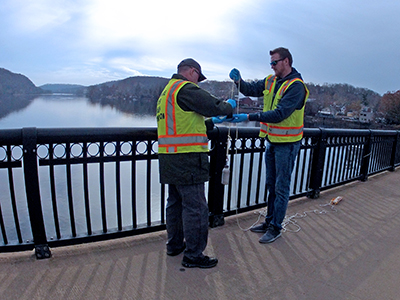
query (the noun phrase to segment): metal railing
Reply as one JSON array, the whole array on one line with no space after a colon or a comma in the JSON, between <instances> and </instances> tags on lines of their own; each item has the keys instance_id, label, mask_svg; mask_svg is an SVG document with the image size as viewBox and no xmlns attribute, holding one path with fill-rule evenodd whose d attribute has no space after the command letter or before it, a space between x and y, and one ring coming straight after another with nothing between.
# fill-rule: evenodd
<instances>
[{"instance_id":1,"label":"metal railing","mask_svg":"<svg viewBox=\"0 0 400 300\"><path fill-rule=\"evenodd\" d=\"M145 233L165 229L165 215L166 187L158 182L158 148L156 128L95 128L49 129L24 128L0 131L0 252L35 250L37 258L51 257L50 247L77 244ZM394 170L400 163L400 131L317 129L305 129L300 152L292 176L291 199L307 196L316 199L321 191L355 180L366 181L369 175L388 170ZM265 140L258 137L258 129L243 127L232 129L220 126L209 132L210 144L210 182L206 185L210 212L210 227L224 225L224 216L255 209L266 205L267 192L265 188L265 167L264 160ZM231 175L228 185L221 185L222 168L229 163Z\"/></svg>"}]
</instances>

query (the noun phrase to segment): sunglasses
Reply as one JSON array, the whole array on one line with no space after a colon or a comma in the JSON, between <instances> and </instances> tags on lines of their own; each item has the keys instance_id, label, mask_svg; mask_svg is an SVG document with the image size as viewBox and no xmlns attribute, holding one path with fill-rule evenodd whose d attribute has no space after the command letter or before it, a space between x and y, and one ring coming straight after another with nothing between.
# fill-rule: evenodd
<instances>
[{"instance_id":1,"label":"sunglasses","mask_svg":"<svg viewBox=\"0 0 400 300\"><path fill-rule=\"evenodd\" d=\"M278 62L283 60L286 58L280 58L282 59L275 60L271 62L270 63L271 66L275 66L279 63Z\"/></svg>"}]
</instances>

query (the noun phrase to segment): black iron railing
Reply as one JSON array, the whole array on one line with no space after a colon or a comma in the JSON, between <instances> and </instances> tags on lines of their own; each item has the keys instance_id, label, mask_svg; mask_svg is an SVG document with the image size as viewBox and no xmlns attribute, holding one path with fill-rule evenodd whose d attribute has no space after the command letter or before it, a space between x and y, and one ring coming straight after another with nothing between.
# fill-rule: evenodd
<instances>
[{"instance_id":1,"label":"black iron railing","mask_svg":"<svg viewBox=\"0 0 400 300\"><path fill-rule=\"evenodd\" d=\"M51 256L49 247L77 244L145 233L165 229L165 216L166 188L158 182L158 149L156 128L102 128L46 129L25 128L0 131L0 252L18 251L35 249L38 259ZM400 131L317 129L306 129L292 178L291 199L306 196L316 199L321 191L355 180L366 181L369 175L388 170L394 170L400 163ZM207 190L210 213L210 227L223 225L225 216L258 208L266 205L267 192L265 188L264 139L258 137L258 129L245 127L231 128L221 126L209 132L211 172ZM222 168L229 164L231 174L228 185L221 185Z\"/></svg>"}]
</instances>

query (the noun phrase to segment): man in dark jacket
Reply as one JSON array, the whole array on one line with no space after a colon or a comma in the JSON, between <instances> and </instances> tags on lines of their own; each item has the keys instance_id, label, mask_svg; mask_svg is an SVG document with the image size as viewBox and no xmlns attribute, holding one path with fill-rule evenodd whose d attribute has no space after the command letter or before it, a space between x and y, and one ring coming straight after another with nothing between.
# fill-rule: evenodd
<instances>
[{"instance_id":1,"label":"man in dark jacket","mask_svg":"<svg viewBox=\"0 0 400 300\"><path fill-rule=\"evenodd\" d=\"M266 184L268 192L267 214L264 222L252 228L251 231L265 234L259 239L259 243L271 243L281 236L282 225L286 212L289 199L291 176L296 158L299 151L303 134L304 120L303 122L305 104L308 97L308 90L302 79L301 75L292 66L293 59L288 49L282 47L270 51L271 59L271 67L276 75L271 75L262 80L250 82L242 81L239 70L233 69L230 73L230 77L239 86L242 93L247 96L264 97L264 108L262 113L244 114L238 114L233 116L232 122L253 121L261 121L260 136L267 139L265 152L266 170Z\"/></svg>"},{"instance_id":2,"label":"man in dark jacket","mask_svg":"<svg viewBox=\"0 0 400 300\"><path fill-rule=\"evenodd\" d=\"M233 100L223 101L216 98L198 86L198 82L207 79L202 73L200 65L194 59L185 59L178 66L178 73L174 74L162 93L157 104L157 114L160 182L168 185L168 201L166 209L166 218L168 238L167 247L167 254L171 256L177 255L184 251L182 266L190 267L210 268L216 266L219 261L215 258L211 258L203 254L207 244L208 236L208 207L205 196L204 183L209 180L208 142L206 134L206 126L204 117L227 115L231 114L237 103Z\"/></svg>"}]
</instances>

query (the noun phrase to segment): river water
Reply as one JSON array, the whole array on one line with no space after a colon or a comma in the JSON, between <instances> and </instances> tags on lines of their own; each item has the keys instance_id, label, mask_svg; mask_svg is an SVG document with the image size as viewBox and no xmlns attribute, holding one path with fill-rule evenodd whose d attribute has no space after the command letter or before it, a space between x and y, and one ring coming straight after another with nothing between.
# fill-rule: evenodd
<instances>
[{"instance_id":1,"label":"river water","mask_svg":"<svg viewBox=\"0 0 400 300\"><path fill-rule=\"evenodd\" d=\"M56 95L45 95L35 98L30 105L18 111L12 113L0 119L0 129L4 129L28 127L47 128L64 127L62 128L71 127L156 127L156 121L155 116L146 116L124 113L116 109L109 106L102 106L90 103L87 98L70 95L54 94Z\"/></svg>"},{"instance_id":2,"label":"river water","mask_svg":"<svg viewBox=\"0 0 400 300\"><path fill-rule=\"evenodd\" d=\"M138 115L125 113L109 106L102 106L90 103L87 98L70 95L55 94L36 97L27 107L11 113L0 119L0 129L19 129L25 127L50 128L92 127L156 127L156 120L155 116ZM7 169L0 169L0 203L9 242L15 242L16 238L13 208L10 199L10 190ZM57 202L61 229L63 236L70 234L70 223L66 182L65 167L55 166ZM23 175L22 169L13 169L13 176L19 221L24 241L31 238L29 219L26 205ZM49 239L55 235L54 226L48 168L40 166L39 172L42 207ZM77 166L72 166L74 209L78 234L85 234L86 230L82 192L83 188L82 179L82 170ZM111 228L117 223L115 209L115 193L108 192L115 188L115 167L105 165L106 198L111 200L107 203L107 222ZM122 162L121 169L122 201L128 202L122 205L126 207L130 207L130 165ZM99 193L98 166L90 165L88 170L90 181L90 197L94 199L100 199ZM145 191L146 183L145 166L144 162L139 162L137 168L137 195L138 199L145 199ZM91 203L92 225L94 231L102 229L101 224L100 202L96 200ZM138 223L146 222L145 202L138 204ZM153 187L158 181L158 165L155 161L152 165L152 175ZM124 209L123 214L124 225L130 224L132 214L129 209ZM153 198L158 199L159 185L152 190ZM0 160L4 159L5 148L0 148ZM160 209L158 204L154 209L159 211L154 212L156 219ZM2 237L0 232L0 242Z\"/></svg>"}]
</instances>

